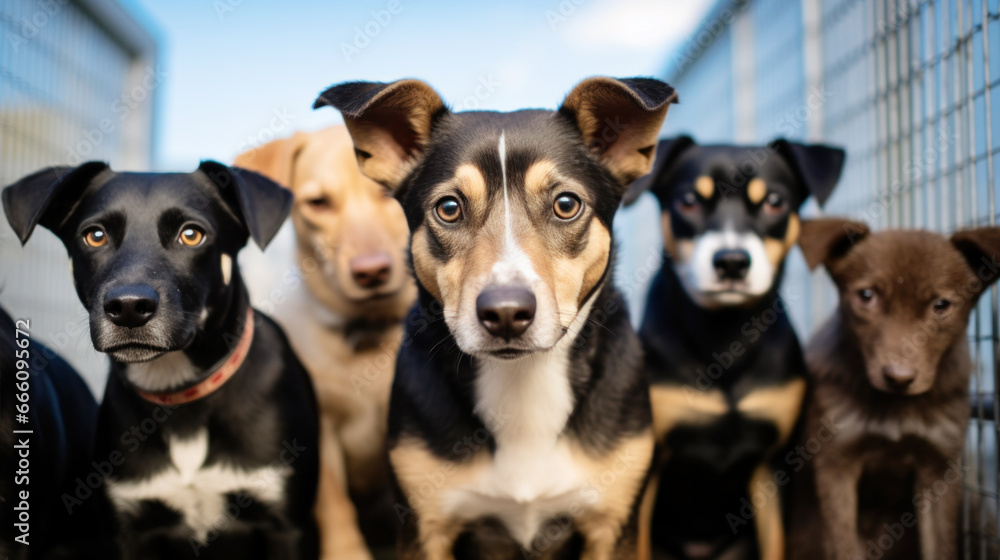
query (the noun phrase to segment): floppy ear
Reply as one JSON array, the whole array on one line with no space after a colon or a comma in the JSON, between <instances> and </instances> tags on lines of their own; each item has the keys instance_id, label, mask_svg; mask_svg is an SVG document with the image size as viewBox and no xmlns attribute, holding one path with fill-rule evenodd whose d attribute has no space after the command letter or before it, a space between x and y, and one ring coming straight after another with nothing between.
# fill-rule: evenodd
<instances>
[{"instance_id":1,"label":"floppy ear","mask_svg":"<svg viewBox=\"0 0 1000 560\"><path fill-rule=\"evenodd\" d=\"M340 110L353 140L361 171L369 177L395 191L422 157L435 120L447 112L439 95L427 84L418 80L407 79L390 83L372 82L348 82L328 88L315 102L314 109L328 105Z\"/></svg>"},{"instance_id":2,"label":"floppy ear","mask_svg":"<svg viewBox=\"0 0 1000 560\"><path fill-rule=\"evenodd\" d=\"M295 161L299 153L306 144L309 138L308 134L301 132L296 132L290 137L276 140L239 154L235 159L232 166L257 172L286 187L291 188Z\"/></svg>"},{"instance_id":3,"label":"floppy ear","mask_svg":"<svg viewBox=\"0 0 1000 560\"><path fill-rule=\"evenodd\" d=\"M670 104L677 102L678 98L673 88L664 82L649 78L616 79L605 77L594 77L582 81L568 95L558 111L571 119L582 134L584 143L611 172L624 188L636 179L650 172L653 163L656 140Z\"/></svg>"},{"instance_id":4,"label":"floppy ear","mask_svg":"<svg viewBox=\"0 0 1000 560\"><path fill-rule=\"evenodd\" d=\"M651 189L659 198L661 189L655 189L654 185L662 185L670 181L670 177L664 173L669 171L673 163L690 147L696 144L694 140L688 136L680 136L676 138L660 140L657 145L655 158L651 172L641 177L632 183L624 195L624 205L628 206L632 204L646 191Z\"/></svg>"},{"instance_id":5,"label":"floppy ear","mask_svg":"<svg viewBox=\"0 0 1000 560\"><path fill-rule=\"evenodd\" d=\"M829 270L831 264L843 256L858 242L868 235L870 231L867 225L863 223L840 218L823 218L803 221L801 225L801 231L798 242L809 268L813 270L821 264L825 264Z\"/></svg>"},{"instance_id":6,"label":"floppy ear","mask_svg":"<svg viewBox=\"0 0 1000 560\"><path fill-rule=\"evenodd\" d=\"M108 165L104 162L90 161L75 168L66 166L50 167L27 176L3 190L2 197L5 213L9 223L23 245L27 242L38 223L53 231L57 230L66 219L85 189L96 175L108 169Z\"/></svg>"},{"instance_id":7,"label":"floppy ear","mask_svg":"<svg viewBox=\"0 0 1000 560\"><path fill-rule=\"evenodd\" d=\"M242 219L250 235L262 250L266 247L280 228L290 211L293 196L291 192L268 178L253 171L230 167L211 160L205 160L200 163L198 170L207 176L222 192L223 198L229 200L235 199L236 205L233 209Z\"/></svg>"},{"instance_id":8,"label":"floppy ear","mask_svg":"<svg viewBox=\"0 0 1000 560\"><path fill-rule=\"evenodd\" d=\"M973 272L977 274L981 281L983 290L990 285L997 281L999 273L997 263L998 254L1000 254L1000 227L985 227L956 232L951 236L950 240L953 245L965 258ZM984 268L990 273L985 277L981 272Z\"/></svg>"},{"instance_id":9,"label":"floppy ear","mask_svg":"<svg viewBox=\"0 0 1000 560\"><path fill-rule=\"evenodd\" d=\"M778 139L774 143L777 150L792 166L799 177L808 190L807 196L812 193L821 207L834 189L840 177L847 153L841 148L818 144L807 145L793 142L783 139Z\"/></svg>"}]
</instances>

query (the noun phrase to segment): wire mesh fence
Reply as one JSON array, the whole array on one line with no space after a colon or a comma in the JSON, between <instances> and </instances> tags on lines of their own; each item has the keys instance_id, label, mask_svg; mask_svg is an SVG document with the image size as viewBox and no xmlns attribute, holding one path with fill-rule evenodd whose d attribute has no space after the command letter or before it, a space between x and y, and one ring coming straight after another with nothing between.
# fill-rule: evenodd
<instances>
[{"instance_id":1,"label":"wire mesh fence","mask_svg":"<svg viewBox=\"0 0 1000 560\"><path fill-rule=\"evenodd\" d=\"M152 137L152 96L157 83L154 42L113 1L3 0L0 9L0 185L7 185L27 174L52 165L73 165L89 160L105 160L119 167L139 169L149 166ZM97 395L102 392L107 359L92 349L85 312L79 302L67 271L66 251L54 235L40 228L34 233L29 250L24 250L4 219L0 222L0 303L17 316L33 319L37 339L62 354L81 372Z\"/></svg>"},{"instance_id":2,"label":"wire mesh fence","mask_svg":"<svg viewBox=\"0 0 1000 560\"><path fill-rule=\"evenodd\" d=\"M996 224L1000 145L1000 0L739 0L718 2L703 24L671 58L664 76L680 92L682 104L668 116L665 134L689 133L701 142L763 143L779 136L841 145L848 149L848 162L838 187L822 211L865 221L874 228L924 228L948 233L961 228ZM997 460L998 375L998 292L996 286L982 297L968 327L976 367L971 385L972 417L966 448L966 506L963 514L968 553L997 546L998 467ZM798 253L790 256L783 287L799 337L805 339L832 310L837 296L824 271L810 275ZM633 210L636 214L657 212L653 201L646 201L646 207ZM628 224L655 223L655 217L635 217ZM802 211L807 217L819 211L812 202Z\"/></svg>"}]
</instances>

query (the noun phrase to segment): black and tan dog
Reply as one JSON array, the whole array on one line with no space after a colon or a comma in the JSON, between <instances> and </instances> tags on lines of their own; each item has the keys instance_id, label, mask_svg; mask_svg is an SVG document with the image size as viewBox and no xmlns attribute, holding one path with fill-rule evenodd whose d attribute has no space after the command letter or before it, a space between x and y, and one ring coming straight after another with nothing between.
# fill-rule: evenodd
<instances>
[{"instance_id":1,"label":"black and tan dog","mask_svg":"<svg viewBox=\"0 0 1000 560\"><path fill-rule=\"evenodd\" d=\"M651 534L655 555L676 558L753 558L752 539L756 538L761 560L781 560L784 548L780 499L773 494L771 459L792 433L800 413L806 372L801 350L778 293L785 257L799 236L798 209L810 194L822 204L837 183L844 158L843 150L817 145L808 146L780 140L766 146L700 146L686 136L660 142L655 171L632 185L626 203L650 189L660 202L666 256L664 265L652 283L640 332L651 382L655 432L660 451L658 476L652 478L644 505L644 518L651 518Z\"/></svg>"},{"instance_id":2,"label":"black and tan dog","mask_svg":"<svg viewBox=\"0 0 1000 560\"><path fill-rule=\"evenodd\" d=\"M420 293L399 358L390 404L389 435L390 457L399 492L397 509L404 524L400 548L402 557L427 559L548 557L566 553L594 559L635 557L638 497L648 472L653 446L647 384L641 370L638 341L610 278L613 260L612 220L628 184L651 169L658 130L675 95L671 87L653 79L591 78L576 86L558 111L477 112L451 113L428 85L416 80L381 83L354 82L332 87L318 99L317 106L330 105L342 111L364 173L398 192L411 229L411 258Z\"/></svg>"},{"instance_id":3,"label":"black and tan dog","mask_svg":"<svg viewBox=\"0 0 1000 560\"><path fill-rule=\"evenodd\" d=\"M122 559L183 558L316 558L316 535L313 510L318 474L317 410L310 381L277 324L253 310L235 258L250 237L265 247L286 218L292 197L287 190L260 175L208 161L191 174L115 173L102 162L44 169L3 190L3 205L13 230L24 244L38 223L54 232L68 249L75 288L89 315L94 348L109 355L112 365L98 419L95 450L96 464L119 522L118 541Z\"/></svg>"},{"instance_id":4,"label":"black and tan dog","mask_svg":"<svg viewBox=\"0 0 1000 560\"><path fill-rule=\"evenodd\" d=\"M947 560L996 557L995 538L983 540L990 545L984 556L977 545L960 555L963 482L962 454L970 414L969 383L973 368L967 336L969 317L981 295L999 278L1000 228L988 227L959 231L948 237L933 232L898 230L871 232L864 223L832 218L804 222L801 246L810 267L824 265L839 290L839 306L809 342L806 353L813 384L803 437L821 439L822 445L810 446L806 474L797 480L791 529L793 547L789 557L802 560L850 560L861 558ZM973 504L968 511L974 520L982 512Z\"/></svg>"}]
</instances>

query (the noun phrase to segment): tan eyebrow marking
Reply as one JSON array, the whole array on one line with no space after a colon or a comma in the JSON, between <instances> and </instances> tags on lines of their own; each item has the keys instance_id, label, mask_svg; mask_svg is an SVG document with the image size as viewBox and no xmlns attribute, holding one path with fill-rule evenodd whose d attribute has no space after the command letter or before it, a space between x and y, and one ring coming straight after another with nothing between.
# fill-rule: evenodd
<instances>
[{"instance_id":1,"label":"tan eyebrow marking","mask_svg":"<svg viewBox=\"0 0 1000 560\"><path fill-rule=\"evenodd\" d=\"M525 174L525 185L528 192L533 193L538 193L543 191L549 186L556 174L556 166L554 162L550 160L542 160L532 163Z\"/></svg>"},{"instance_id":2,"label":"tan eyebrow marking","mask_svg":"<svg viewBox=\"0 0 1000 560\"><path fill-rule=\"evenodd\" d=\"M747 195L751 203L757 204L763 201L766 194L767 194L767 190L765 182L761 179L755 178L748 183L747 190Z\"/></svg>"},{"instance_id":3,"label":"tan eyebrow marking","mask_svg":"<svg viewBox=\"0 0 1000 560\"><path fill-rule=\"evenodd\" d=\"M699 176L695 182L695 188L696 192L706 199L712 198L715 188L715 184L712 178L707 176Z\"/></svg>"},{"instance_id":4,"label":"tan eyebrow marking","mask_svg":"<svg viewBox=\"0 0 1000 560\"><path fill-rule=\"evenodd\" d=\"M487 199L486 181L481 171L474 165L470 163L461 164L456 170L454 176L456 184L473 205L485 204Z\"/></svg>"}]
</instances>

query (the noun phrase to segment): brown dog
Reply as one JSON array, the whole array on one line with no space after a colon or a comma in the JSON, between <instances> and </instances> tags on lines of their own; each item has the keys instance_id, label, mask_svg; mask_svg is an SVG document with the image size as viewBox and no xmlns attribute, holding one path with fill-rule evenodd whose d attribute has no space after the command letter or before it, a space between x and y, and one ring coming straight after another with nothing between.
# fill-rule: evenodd
<instances>
[{"instance_id":1,"label":"brown dog","mask_svg":"<svg viewBox=\"0 0 1000 560\"><path fill-rule=\"evenodd\" d=\"M970 410L968 389L972 367L966 334L969 315L983 291L998 278L997 256L1000 251L1000 227L960 231L949 238L926 231L889 231L871 234L865 224L839 219L824 219L803 223L800 245L810 268L824 263L840 293L839 308L807 345L807 362L814 384L799 462L809 466L805 480L816 485L813 490L796 492L797 515L793 515L793 558L840 560L878 557L935 560L950 560L958 558L958 526L962 493L961 457ZM809 527L809 509L818 505L818 522Z\"/></svg>"},{"instance_id":2,"label":"brown dog","mask_svg":"<svg viewBox=\"0 0 1000 560\"><path fill-rule=\"evenodd\" d=\"M317 508L324 558L363 559L371 558L358 527L356 511L348 495L354 497L362 514L381 535L365 530L371 544L393 544L396 521L392 516L385 442L387 408L396 354L403 334L401 321L417 295L404 258L409 233L401 207L388 190L360 173L349 134L344 127L338 126L312 133L299 133L239 155L235 165L256 170L289 187L295 195L291 213L297 236L296 259L305 289L292 290L287 299L275 308L275 317L287 333L293 347L313 378L322 413L321 440L323 465ZM380 514L379 506L385 507L389 517Z\"/></svg>"}]
</instances>

